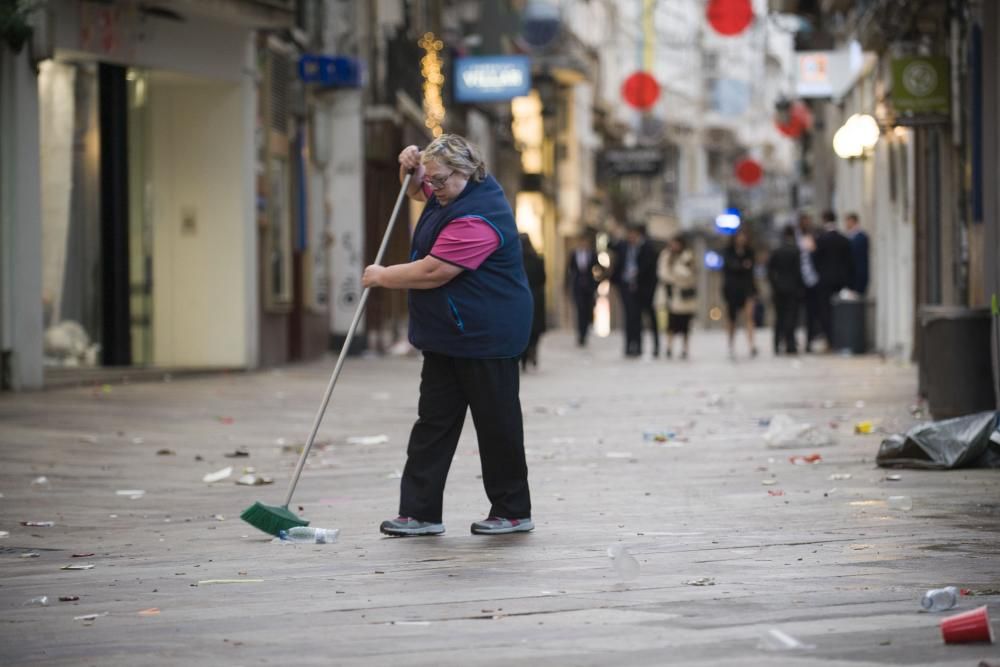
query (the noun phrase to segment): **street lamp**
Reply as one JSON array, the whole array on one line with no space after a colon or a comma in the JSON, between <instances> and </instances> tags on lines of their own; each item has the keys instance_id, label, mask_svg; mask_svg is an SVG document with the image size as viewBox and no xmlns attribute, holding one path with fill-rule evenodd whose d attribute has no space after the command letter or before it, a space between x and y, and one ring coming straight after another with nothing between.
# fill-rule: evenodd
<instances>
[{"instance_id":1,"label":"street lamp","mask_svg":"<svg viewBox=\"0 0 1000 667\"><path fill-rule=\"evenodd\" d=\"M861 158L871 153L880 138L880 129L877 122L870 114L853 114L835 133L833 139L833 148L838 157L845 159Z\"/></svg>"}]
</instances>

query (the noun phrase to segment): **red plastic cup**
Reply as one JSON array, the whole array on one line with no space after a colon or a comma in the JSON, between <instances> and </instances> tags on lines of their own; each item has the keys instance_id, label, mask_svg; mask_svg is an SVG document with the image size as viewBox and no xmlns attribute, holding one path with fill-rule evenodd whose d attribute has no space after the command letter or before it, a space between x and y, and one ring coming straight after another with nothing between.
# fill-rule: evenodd
<instances>
[{"instance_id":1,"label":"red plastic cup","mask_svg":"<svg viewBox=\"0 0 1000 667\"><path fill-rule=\"evenodd\" d=\"M944 643L993 642L993 635L988 615L987 606L982 606L975 609L941 619L940 626Z\"/></svg>"}]
</instances>

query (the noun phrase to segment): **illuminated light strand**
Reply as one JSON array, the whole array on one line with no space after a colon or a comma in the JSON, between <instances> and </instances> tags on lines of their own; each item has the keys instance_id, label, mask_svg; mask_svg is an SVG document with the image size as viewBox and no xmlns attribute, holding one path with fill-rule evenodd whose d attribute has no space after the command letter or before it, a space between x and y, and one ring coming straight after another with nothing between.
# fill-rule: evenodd
<instances>
[{"instance_id":1,"label":"illuminated light strand","mask_svg":"<svg viewBox=\"0 0 1000 667\"><path fill-rule=\"evenodd\" d=\"M437 39L433 33L427 32L417 44L424 50L425 54L420 60L421 72L424 80L422 85L423 95L423 106L425 113L425 126L430 129L434 137L440 136L443 132L442 124L446 115L442 94L442 89L445 79L443 72L443 63L439 53L444 47L443 41Z\"/></svg>"}]
</instances>

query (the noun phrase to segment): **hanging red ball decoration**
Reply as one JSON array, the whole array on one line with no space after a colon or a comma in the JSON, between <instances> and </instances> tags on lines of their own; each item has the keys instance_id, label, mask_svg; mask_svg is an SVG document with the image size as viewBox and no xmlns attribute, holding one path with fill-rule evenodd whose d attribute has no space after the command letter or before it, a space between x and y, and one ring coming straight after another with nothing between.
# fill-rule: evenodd
<instances>
[{"instance_id":1,"label":"hanging red ball decoration","mask_svg":"<svg viewBox=\"0 0 1000 667\"><path fill-rule=\"evenodd\" d=\"M710 0L706 8L706 17L709 23L716 32L725 36L734 36L743 32L754 21L754 15L751 0Z\"/></svg>"},{"instance_id":2,"label":"hanging red ball decoration","mask_svg":"<svg viewBox=\"0 0 1000 667\"><path fill-rule=\"evenodd\" d=\"M624 81L622 88L622 96L627 103L638 110L646 110L652 107L660 97L660 86L654 77L646 72L640 71L632 74Z\"/></svg>"},{"instance_id":3,"label":"hanging red ball decoration","mask_svg":"<svg viewBox=\"0 0 1000 667\"><path fill-rule=\"evenodd\" d=\"M764 174L762 166L756 161L750 158L744 158L736 164L735 172L736 176L740 183L748 187L756 185L762 180Z\"/></svg>"},{"instance_id":4,"label":"hanging red ball decoration","mask_svg":"<svg viewBox=\"0 0 1000 667\"><path fill-rule=\"evenodd\" d=\"M791 138L798 138L805 132L811 129L813 121L812 115L807 105L800 101L795 101L789 107L787 111L779 115L775 120L775 124L777 128L782 134Z\"/></svg>"}]
</instances>

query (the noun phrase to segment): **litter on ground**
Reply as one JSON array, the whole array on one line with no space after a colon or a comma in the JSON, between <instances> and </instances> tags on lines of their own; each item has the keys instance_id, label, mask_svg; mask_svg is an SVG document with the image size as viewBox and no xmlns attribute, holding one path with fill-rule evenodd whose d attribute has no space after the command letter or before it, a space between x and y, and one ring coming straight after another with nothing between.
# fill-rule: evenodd
<instances>
[{"instance_id":1,"label":"litter on ground","mask_svg":"<svg viewBox=\"0 0 1000 667\"><path fill-rule=\"evenodd\" d=\"M232 466L228 466L213 473L209 473L203 476L203 482L208 483L212 483L224 480L231 476L233 471Z\"/></svg>"}]
</instances>

